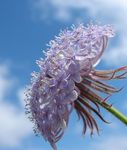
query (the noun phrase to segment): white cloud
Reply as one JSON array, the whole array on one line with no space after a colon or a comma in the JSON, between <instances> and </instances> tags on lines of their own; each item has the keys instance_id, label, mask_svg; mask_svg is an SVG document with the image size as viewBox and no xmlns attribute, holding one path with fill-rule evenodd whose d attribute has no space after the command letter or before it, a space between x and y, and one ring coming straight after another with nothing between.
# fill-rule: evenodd
<instances>
[{"instance_id":1,"label":"white cloud","mask_svg":"<svg viewBox=\"0 0 127 150\"><path fill-rule=\"evenodd\" d=\"M0 147L12 147L19 146L24 138L28 137L31 133L32 130L31 123L27 120L23 109L20 110L14 103L11 103L11 100L8 100L6 99L7 91L11 89L14 85L14 80L10 75L8 68L6 65L0 65L0 102ZM22 99L21 97L20 99Z\"/></svg>"},{"instance_id":2,"label":"white cloud","mask_svg":"<svg viewBox=\"0 0 127 150\"><path fill-rule=\"evenodd\" d=\"M121 38L119 44L117 46L113 47L106 52L103 58L105 62L109 65L116 65L114 66L121 65L126 65L127 63L127 41L126 43L127 37L123 36L119 37Z\"/></svg>"},{"instance_id":3,"label":"white cloud","mask_svg":"<svg viewBox=\"0 0 127 150\"><path fill-rule=\"evenodd\" d=\"M1 65L0 68L0 102L3 98L4 100L4 97L7 91L6 89L8 89L8 90L13 86L14 80L15 79L13 79L9 80L9 77L10 78L8 73L8 69L7 69L6 65ZM9 81L8 83L8 79Z\"/></svg>"},{"instance_id":4,"label":"white cloud","mask_svg":"<svg viewBox=\"0 0 127 150\"><path fill-rule=\"evenodd\" d=\"M127 141L127 136L123 135L118 135L120 134L116 135L113 135L109 137L106 137L98 141L94 144L93 144L91 149L98 150L111 150L109 149L114 150L127 150L127 143L126 139Z\"/></svg>"},{"instance_id":5,"label":"white cloud","mask_svg":"<svg viewBox=\"0 0 127 150\"><path fill-rule=\"evenodd\" d=\"M8 104L4 102L3 105L1 102L0 107L0 146L3 147L11 147L18 146L22 143L20 142L31 133L31 126L27 119L25 119L24 113L19 111L18 110L16 107L10 104Z\"/></svg>"},{"instance_id":6,"label":"white cloud","mask_svg":"<svg viewBox=\"0 0 127 150\"><path fill-rule=\"evenodd\" d=\"M24 98L25 100L25 93L24 95L25 91L25 88L22 88L18 90L17 95L20 101L22 107L24 108L25 107L25 103Z\"/></svg>"},{"instance_id":7,"label":"white cloud","mask_svg":"<svg viewBox=\"0 0 127 150\"><path fill-rule=\"evenodd\" d=\"M78 20L84 20L85 22L85 17L90 18L94 21L95 20L102 23L110 23L114 25L116 29L117 34L116 37L119 38L116 43L114 43L113 47L115 48L107 50L103 58L105 62L109 65L122 65L127 63L127 58L126 60L127 54L127 43L126 45L127 37L127 29L126 31L127 23L126 15L127 13L127 1L125 0L104 0L106 1L98 0L78 0L78 3L77 0L41 0L35 1L37 0L32 0L35 12L40 12L38 13L41 19L53 20L52 19L63 21L70 21L74 22Z\"/></svg>"}]
</instances>

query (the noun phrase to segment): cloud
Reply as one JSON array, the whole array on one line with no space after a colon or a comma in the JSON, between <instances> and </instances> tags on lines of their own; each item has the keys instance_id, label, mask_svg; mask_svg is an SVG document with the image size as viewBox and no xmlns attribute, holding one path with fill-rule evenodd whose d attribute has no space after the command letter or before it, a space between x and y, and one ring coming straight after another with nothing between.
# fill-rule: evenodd
<instances>
[{"instance_id":1,"label":"cloud","mask_svg":"<svg viewBox=\"0 0 127 150\"><path fill-rule=\"evenodd\" d=\"M21 109L12 102L11 103L11 99L8 100L6 97L9 89L10 91L11 89L14 85L15 84L14 79L15 78L11 77L8 66L4 65L0 65L0 102L0 147L12 147L19 146L22 142L22 140L29 136L31 136L30 135L32 131L31 123L26 119L23 108ZM20 94L20 99L22 99L21 95Z\"/></svg>"},{"instance_id":2,"label":"cloud","mask_svg":"<svg viewBox=\"0 0 127 150\"><path fill-rule=\"evenodd\" d=\"M78 19L81 18L79 19L83 18L79 16L82 14L78 12L81 12L84 14L85 10L83 9L85 8L93 6L92 7L95 5L91 5L89 1L79 0L77 4L77 0L68 0L70 1L66 0L62 1L62 0L33 0L29 2L33 3L32 4L32 7L35 12L40 18L41 19L50 19L48 20L52 19L55 20L59 21L58 20L63 22L64 21L69 21L73 19ZM77 16L76 13L74 15L74 11L76 11L77 12Z\"/></svg>"},{"instance_id":3,"label":"cloud","mask_svg":"<svg viewBox=\"0 0 127 150\"><path fill-rule=\"evenodd\" d=\"M122 64L123 65L127 63L127 41L127 29L126 31L127 21L126 17L127 11L127 1L125 0L104 0L106 1L98 0L78 0L78 3L77 0L39 0L31 0L33 10L41 19L46 21L47 19L48 21L55 20L64 22L66 21L70 21L74 23L76 21L81 20L86 22L85 20L86 18L90 20L97 21L105 24L109 23L114 25L115 28L117 33L116 37L117 41L114 40L113 47L111 47L106 51L104 56L103 59L107 65L113 65L117 66ZM123 59L118 59L121 58Z\"/></svg>"},{"instance_id":4,"label":"cloud","mask_svg":"<svg viewBox=\"0 0 127 150\"><path fill-rule=\"evenodd\" d=\"M3 98L4 100L4 96L6 95L6 92L8 92L7 89L10 90L10 89L13 85L14 81L14 79L13 79L9 80L9 78L8 70L6 66L2 64L1 66L0 64L0 102ZM8 79L9 81L8 83Z\"/></svg>"},{"instance_id":5,"label":"cloud","mask_svg":"<svg viewBox=\"0 0 127 150\"><path fill-rule=\"evenodd\" d=\"M18 109L14 106L10 104L8 104L4 102L0 104L0 147L11 147L18 146L22 143L20 142L31 133L31 126L25 117L23 112L18 111Z\"/></svg>"},{"instance_id":6,"label":"cloud","mask_svg":"<svg viewBox=\"0 0 127 150\"><path fill-rule=\"evenodd\" d=\"M124 16L123 13L123 12L127 12L126 8L127 8L126 4L127 4L126 0L114 0L110 1L110 0L105 1L97 0L78 0L78 4L77 1L77 0L40 0L32 0L30 1L31 3L34 11L35 11L40 13L41 19L45 19L46 18L42 16L46 16L51 18L49 19L53 18L60 21L64 20L65 22L64 18L68 18L72 19L79 18L83 19L86 15L86 10L92 18L95 18L99 16L106 17L104 18L103 19L106 20L106 18L109 22L109 19L112 23L112 18L114 23L116 19L117 20L122 20L126 21ZM112 11L113 13L115 9L115 15L111 14ZM76 11L80 14L78 15L76 15L75 11ZM66 14L64 15L59 15L61 14ZM102 20L102 18L101 17L101 22ZM107 10L109 11L104 11ZM56 17L59 16L61 17Z\"/></svg>"},{"instance_id":7,"label":"cloud","mask_svg":"<svg viewBox=\"0 0 127 150\"><path fill-rule=\"evenodd\" d=\"M25 100L25 93L24 95L25 91L25 88L23 87L24 88L20 88L17 93L17 95L19 99L20 103L23 108L25 107L25 103L24 98Z\"/></svg>"},{"instance_id":8,"label":"cloud","mask_svg":"<svg viewBox=\"0 0 127 150\"><path fill-rule=\"evenodd\" d=\"M114 150L127 150L127 144L126 139L127 141L127 136L123 135L113 135L109 137L106 137L98 141L94 144L93 144L91 149L98 150L111 150L109 149Z\"/></svg>"}]
</instances>

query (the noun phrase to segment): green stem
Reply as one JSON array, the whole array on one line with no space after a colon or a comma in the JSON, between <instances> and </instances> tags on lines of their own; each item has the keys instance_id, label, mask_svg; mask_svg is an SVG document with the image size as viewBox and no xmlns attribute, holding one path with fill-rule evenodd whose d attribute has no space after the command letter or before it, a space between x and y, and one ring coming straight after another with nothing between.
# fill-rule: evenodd
<instances>
[{"instance_id":1,"label":"green stem","mask_svg":"<svg viewBox=\"0 0 127 150\"><path fill-rule=\"evenodd\" d=\"M106 108L106 109L120 120L126 125L127 125L127 117L115 108L113 107L109 107L111 108Z\"/></svg>"},{"instance_id":2,"label":"green stem","mask_svg":"<svg viewBox=\"0 0 127 150\"><path fill-rule=\"evenodd\" d=\"M115 108L111 106L110 106L105 102L103 102L103 103L97 100L96 101L97 103L107 110L121 121L126 125L127 125L127 116L126 116L120 112Z\"/></svg>"}]
</instances>

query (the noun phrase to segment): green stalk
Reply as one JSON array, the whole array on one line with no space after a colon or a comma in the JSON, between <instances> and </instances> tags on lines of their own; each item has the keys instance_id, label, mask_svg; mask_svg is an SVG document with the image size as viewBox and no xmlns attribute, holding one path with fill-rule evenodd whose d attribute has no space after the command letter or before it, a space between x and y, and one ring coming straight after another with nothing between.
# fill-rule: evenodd
<instances>
[{"instance_id":1,"label":"green stalk","mask_svg":"<svg viewBox=\"0 0 127 150\"><path fill-rule=\"evenodd\" d=\"M122 122L126 125L127 125L127 116L126 116L119 111L115 108L113 106L109 106L106 102L101 102L97 100L96 101L96 102L108 111L112 114Z\"/></svg>"}]
</instances>

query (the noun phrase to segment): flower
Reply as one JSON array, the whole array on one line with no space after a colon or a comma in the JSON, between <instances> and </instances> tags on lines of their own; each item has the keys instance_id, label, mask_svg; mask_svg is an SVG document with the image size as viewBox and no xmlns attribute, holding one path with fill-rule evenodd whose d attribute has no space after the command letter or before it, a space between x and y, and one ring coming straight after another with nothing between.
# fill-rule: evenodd
<instances>
[{"instance_id":1,"label":"flower","mask_svg":"<svg viewBox=\"0 0 127 150\"><path fill-rule=\"evenodd\" d=\"M34 122L35 126L35 131L43 136L45 140L49 141L54 150L58 149L57 148L55 143L61 139L68 124L70 114L72 110L76 110L78 116L82 118L84 126L83 129L83 133L85 133L88 126L93 134L94 128L99 132L98 126L93 114L94 112L102 121L106 122L103 118L100 112L100 107L98 102L110 106L105 102L107 98L100 97L96 91L107 94L109 96L113 93L118 92L119 90L102 82L101 80L105 80L118 79L124 78L126 72L119 74L121 71L125 71L127 68L125 67L114 70L104 71L95 70L95 66L99 63L101 57L107 45L108 39L114 36L114 31L110 25L100 26L91 24L86 27L82 24L77 27L73 26L71 30L65 30L60 32L59 36L55 37L55 40L51 40L45 53L45 59L40 59L37 63L41 71L37 73L35 71L32 75L32 79L31 84L27 89L26 94L27 95L26 102L26 112L30 114L29 118Z\"/></svg>"}]
</instances>

